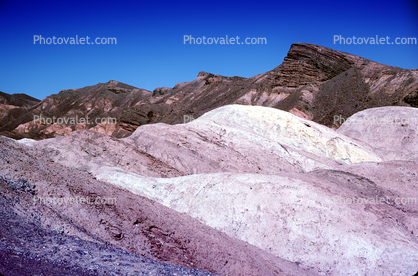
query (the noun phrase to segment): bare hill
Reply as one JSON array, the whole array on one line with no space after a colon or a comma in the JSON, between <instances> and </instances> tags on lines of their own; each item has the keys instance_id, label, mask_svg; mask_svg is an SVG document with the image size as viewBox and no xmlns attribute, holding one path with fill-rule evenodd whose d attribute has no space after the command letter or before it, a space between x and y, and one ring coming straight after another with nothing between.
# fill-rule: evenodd
<instances>
[{"instance_id":1,"label":"bare hill","mask_svg":"<svg viewBox=\"0 0 418 276\"><path fill-rule=\"evenodd\" d=\"M413 275L418 269L417 203L418 171L415 147L408 147L409 155L400 155L404 160L395 160L386 155L380 158L376 145L348 137L330 128L277 109L257 106L229 105L211 111L186 124L170 125L160 123L141 126L129 137L120 139L88 130L78 131L69 136L37 141L24 140L20 142L26 151L30 149L41 154L47 160L88 174L99 180L152 200L181 213L186 214L232 238L239 239L281 259L298 264L304 271L326 275ZM366 137L384 134L386 125L376 125ZM382 112L392 118L404 115L404 108L391 108L391 112ZM398 132L392 141L403 142L409 132ZM350 127L355 133L356 126L360 131L363 127L353 123ZM354 115L369 114L370 109ZM414 114L416 108L409 108L409 113ZM398 146L394 143L394 151L399 151Z\"/></svg>"},{"instance_id":2,"label":"bare hill","mask_svg":"<svg viewBox=\"0 0 418 276\"><path fill-rule=\"evenodd\" d=\"M290 49L282 64L270 71L248 78L222 76L201 71L195 80L177 84L172 88L159 87L152 92L115 81L111 81L79 89L70 89L48 97L25 113L10 111L13 115L0 122L0 133L10 137L40 139L71 134L73 130L90 129L118 137L127 137L138 127L145 124L159 123L176 124L197 118L203 114L218 107L230 104L256 105L270 107L290 112L296 115L330 127L337 128L343 120L357 112L369 108L385 106L403 106L418 107L418 71L398 68L380 64L364 58L312 44L294 43ZM35 116L70 118L78 117L83 118L90 117L90 123L81 122L74 124L59 122L52 124L34 120ZM114 117L116 122L105 123L100 119Z\"/></svg>"}]
</instances>

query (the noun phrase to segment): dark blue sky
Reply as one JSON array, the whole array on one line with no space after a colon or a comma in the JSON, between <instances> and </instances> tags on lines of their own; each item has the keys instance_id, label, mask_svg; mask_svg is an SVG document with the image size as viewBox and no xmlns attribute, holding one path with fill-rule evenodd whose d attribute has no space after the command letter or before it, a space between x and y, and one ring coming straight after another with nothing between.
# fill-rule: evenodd
<instances>
[{"instance_id":1,"label":"dark blue sky","mask_svg":"<svg viewBox=\"0 0 418 276\"><path fill-rule=\"evenodd\" d=\"M122 1L39 1L0 0L0 91L8 93L25 93L40 99L64 89L78 88L114 79L149 91L162 86L172 87L177 83L195 79L199 71L206 71L220 75L249 77L272 69L282 63L292 43L299 42L311 43L354 54L385 64L412 69L418 69L418 45L342 45L333 43L333 35L347 37L390 37L392 42L398 37L418 37L418 1L308 1L239 1L235 2L213 1L150 1L144 2ZM267 45L183 45L183 35L191 35L195 37L240 37L242 42L245 37L266 37ZM90 37L92 41L97 37L116 37L117 45L33 45L34 35L45 37Z\"/></svg>"}]
</instances>

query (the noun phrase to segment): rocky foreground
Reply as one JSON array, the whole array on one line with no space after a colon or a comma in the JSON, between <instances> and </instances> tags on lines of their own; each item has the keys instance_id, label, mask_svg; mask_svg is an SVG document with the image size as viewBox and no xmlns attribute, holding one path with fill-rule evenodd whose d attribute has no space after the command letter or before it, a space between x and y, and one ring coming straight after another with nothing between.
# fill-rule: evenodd
<instances>
[{"instance_id":1,"label":"rocky foreground","mask_svg":"<svg viewBox=\"0 0 418 276\"><path fill-rule=\"evenodd\" d=\"M364 110L350 117L336 130L278 109L256 106L228 105L213 110L186 124L169 125L162 123L141 125L127 138L118 138L91 130L76 131L66 136L37 141L28 139L17 140L0 136L0 207L2 212L0 238L0 273L12 276L29 265L48 268L38 275L208 275L212 273L222 275L414 275L418 270L418 157L416 143L418 128L418 109L410 107L383 107Z\"/></svg>"}]
</instances>

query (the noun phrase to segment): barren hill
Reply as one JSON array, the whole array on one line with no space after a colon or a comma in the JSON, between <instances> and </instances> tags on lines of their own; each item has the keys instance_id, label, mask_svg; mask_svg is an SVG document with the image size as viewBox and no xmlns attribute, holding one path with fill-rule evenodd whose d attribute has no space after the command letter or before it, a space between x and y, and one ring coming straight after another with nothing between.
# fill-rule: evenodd
<instances>
[{"instance_id":1,"label":"barren hill","mask_svg":"<svg viewBox=\"0 0 418 276\"><path fill-rule=\"evenodd\" d=\"M201 71L195 80L177 84L172 88L159 87L152 92L115 81L111 81L83 88L66 90L46 98L39 104L34 105L25 112L14 110L8 110L0 123L0 133L10 137L40 139L70 134L73 130L84 129L91 129L118 137L128 137L137 127L146 124L163 122L169 124L174 124L197 118L208 111L227 104L237 104L267 106L290 112L298 116L335 128L345 119L357 112L369 108L394 105L418 107L418 70L409 70L380 64L364 58L312 44L297 43L292 45L282 64L270 71L248 78L222 76ZM52 124L33 120L41 116L51 118L55 117L68 118L90 118L90 123L71 124L59 122ZM104 123L103 118L115 118L117 123Z\"/></svg>"},{"instance_id":2,"label":"barren hill","mask_svg":"<svg viewBox=\"0 0 418 276\"><path fill-rule=\"evenodd\" d=\"M79 130L67 136L38 141L1 138L0 159L4 173L37 185L27 190L27 198L32 191L43 197L77 195L118 196L117 206L88 206L72 205L52 206L52 210L71 221L53 220L53 227L63 224L68 233L85 239L95 235L127 251L170 263L227 275L414 275L418 270L418 169L417 148L413 142L415 133L418 108L404 107L382 107L365 110L352 115L338 131L278 109L258 106L227 105L208 112L190 123L173 125L158 123L139 126L130 137L120 139L90 130ZM50 228L51 214L45 209L41 209L45 228ZM364 120L359 124L359 117L380 117L385 123ZM157 246L149 255L144 252L150 246ZM386 143L384 135L390 135ZM182 243L187 238L190 242Z\"/></svg>"}]
</instances>

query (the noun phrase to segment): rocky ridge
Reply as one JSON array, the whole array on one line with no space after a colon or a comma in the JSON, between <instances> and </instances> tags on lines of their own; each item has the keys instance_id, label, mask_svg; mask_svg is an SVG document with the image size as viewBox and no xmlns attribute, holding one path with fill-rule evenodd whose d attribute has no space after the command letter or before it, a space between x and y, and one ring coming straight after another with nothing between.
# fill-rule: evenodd
<instances>
[{"instance_id":1,"label":"rocky ridge","mask_svg":"<svg viewBox=\"0 0 418 276\"><path fill-rule=\"evenodd\" d=\"M203 114L218 107L230 104L256 105L276 108L333 128L340 126L342 121L357 112L366 109L383 106L404 106L417 107L418 88L418 70L409 70L380 64L364 58L316 45L303 43L295 43L290 48L282 64L270 71L248 78L222 76L201 71L195 80L177 84L172 88L160 87L151 92L114 81L78 89L66 90L46 98L38 105L19 117L8 115L0 126L0 133L13 138L24 138L41 139L70 134L73 130L90 129L112 135L119 138L128 136L138 127L145 124L161 123L176 124L197 118ZM66 124L43 124L33 122L34 115L48 117L65 117L116 118L116 123L98 123L70 125Z\"/></svg>"}]
</instances>

